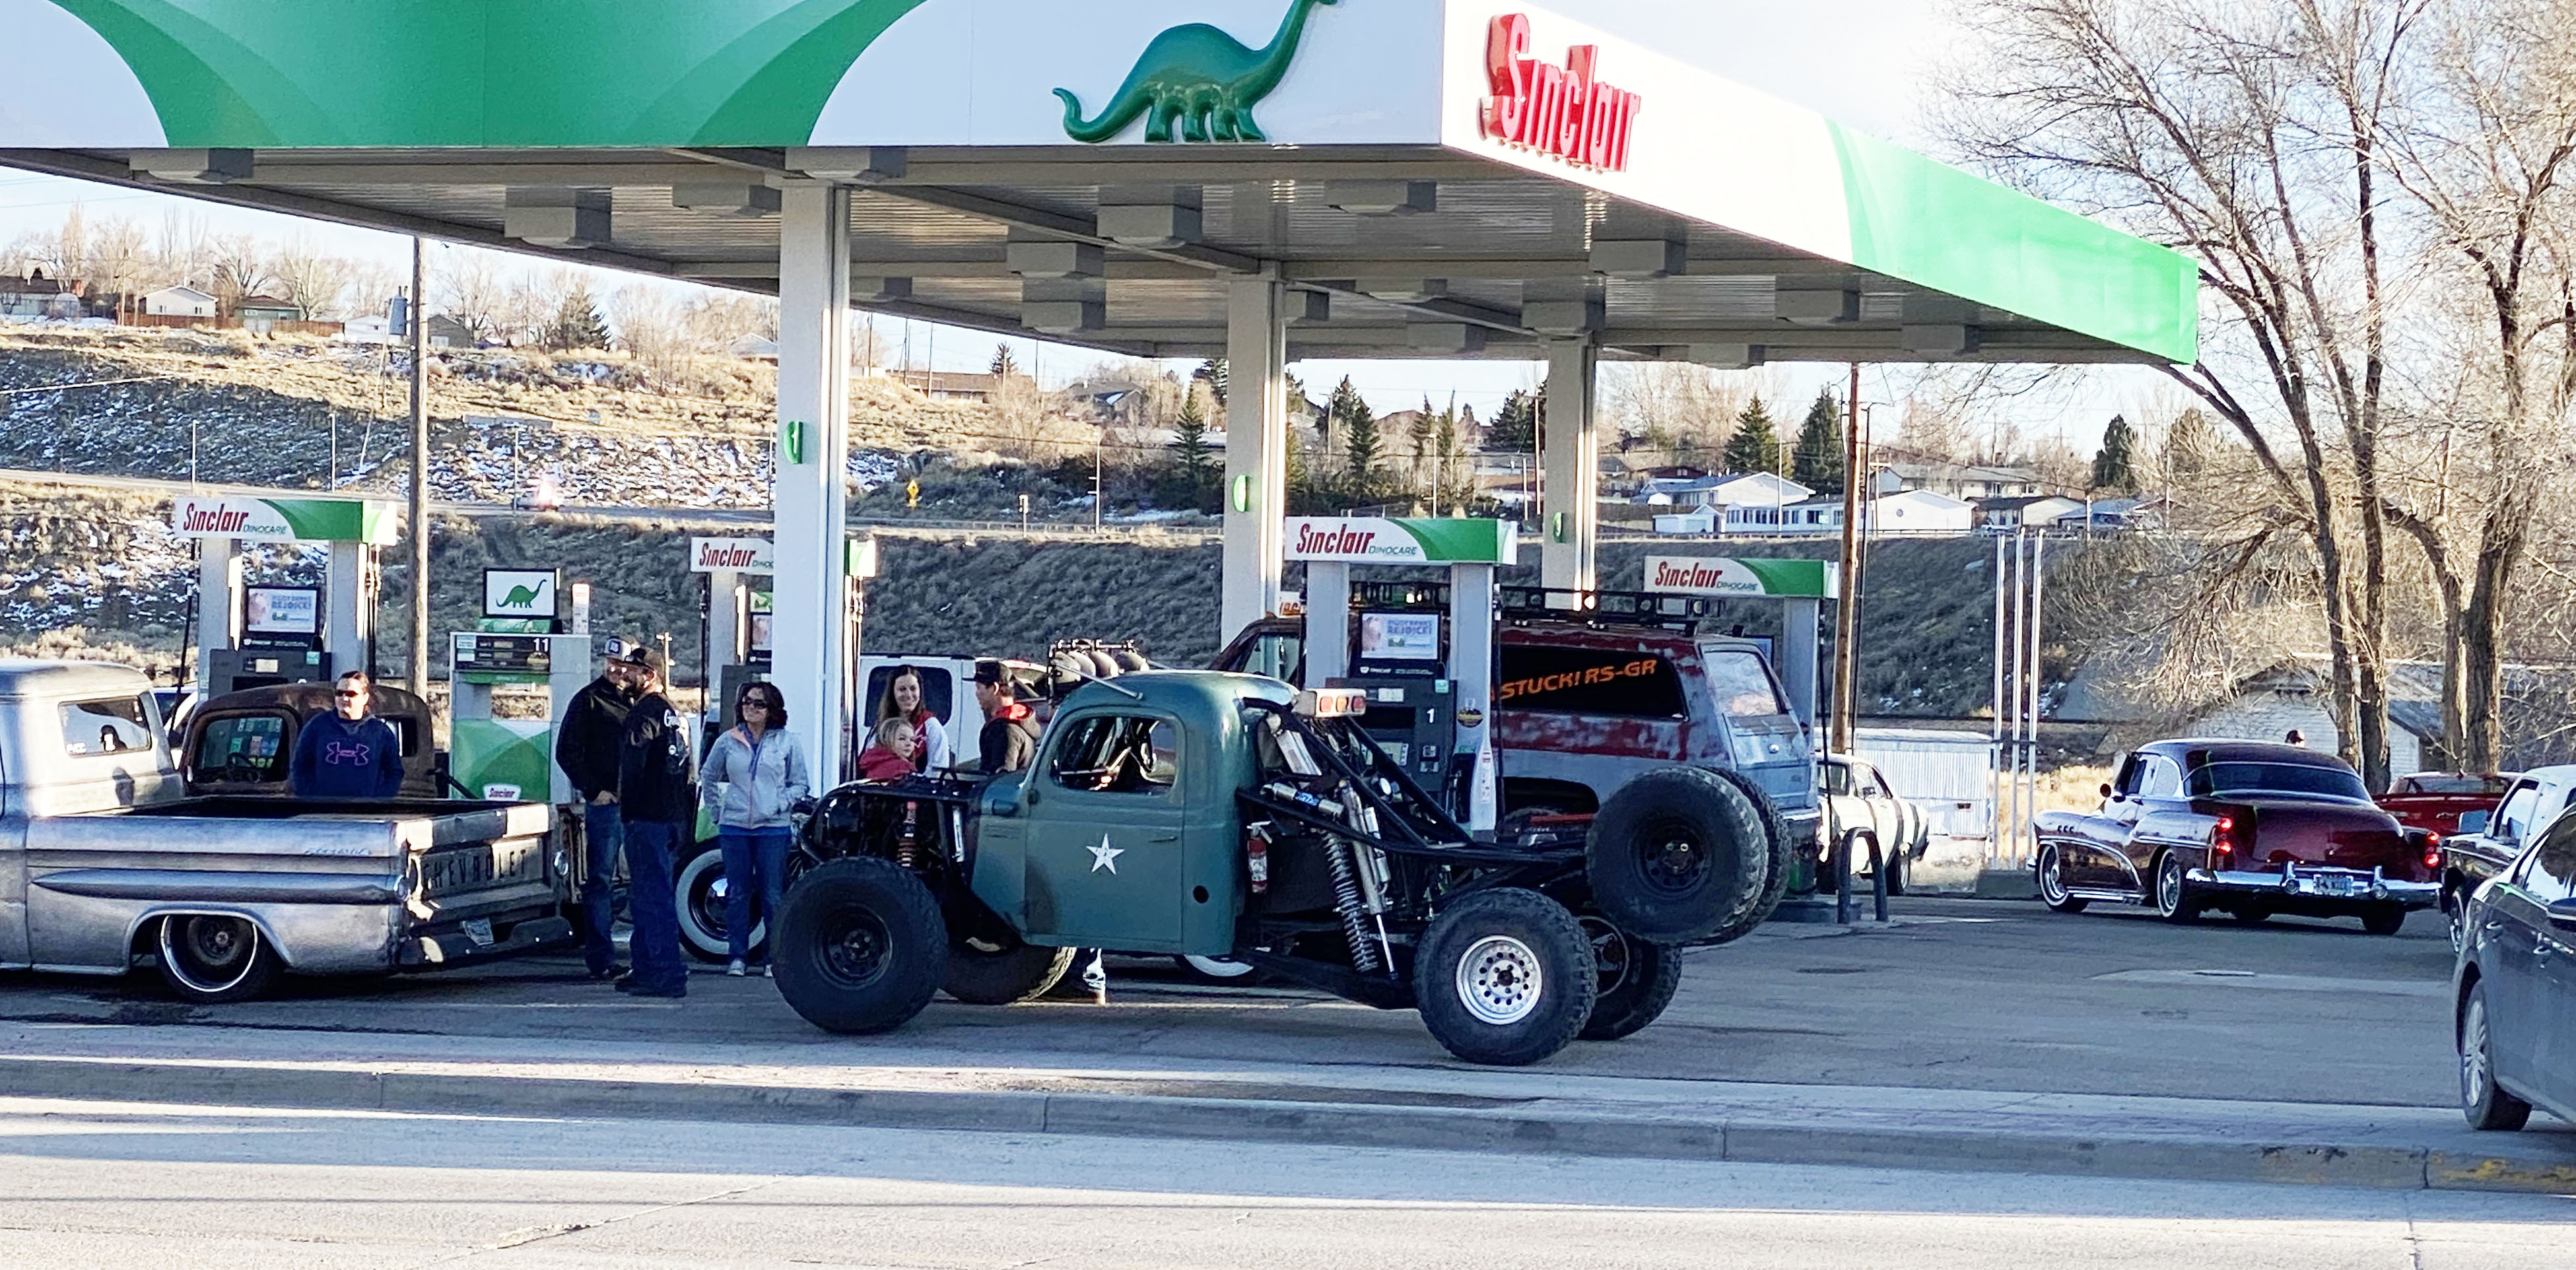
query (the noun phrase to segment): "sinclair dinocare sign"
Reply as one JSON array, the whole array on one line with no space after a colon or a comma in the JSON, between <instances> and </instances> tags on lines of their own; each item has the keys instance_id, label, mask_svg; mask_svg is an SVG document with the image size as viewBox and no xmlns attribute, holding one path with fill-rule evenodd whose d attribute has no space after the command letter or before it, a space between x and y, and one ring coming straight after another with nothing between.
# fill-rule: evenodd
<instances>
[{"instance_id":1,"label":"sinclair dinocare sign","mask_svg":"<svg viewBox=\"0 0 2576 1270\"><path fill-rule=\"evenodd\" d=\"M1517 561L1517 524L1509 520L1455 518L1292 517L1285 520L1285 558L1292 561L1391 564L1511 564Z\"/></svg>"},{"instance_id":2,"label":"sinclair dinocare sign","mask_svg":"<svg viewBox=\"0 0 2576 1270\"><path fill-rule=\"evenodd\" d=\"M397 540L399 522L393 503L351 499L297 499L210 495L181 495L174 499L171 526L175 536L191 538L222 538L256 541L353 542L386 546Z\"/></svg>"},{"instance_id":3,"label":"sinclair dinocare sign","mask_svg":"<svg viewBox=\"0 0 2576 1270\"><path fill-rule=\"evenodd\" d=\"M1570 47L1563 66L1531 58L1531 20L1526 14L1512 13L1491 19L1485 63L1492 94L1485 99L1479 118L1483 137L1558 158L1581 168L1615 172L1627 170L1630 134L1643 101L1638 94L1616 87L1598 75L1599 45L1587 44Z\"/></svg>"}]
</instances>

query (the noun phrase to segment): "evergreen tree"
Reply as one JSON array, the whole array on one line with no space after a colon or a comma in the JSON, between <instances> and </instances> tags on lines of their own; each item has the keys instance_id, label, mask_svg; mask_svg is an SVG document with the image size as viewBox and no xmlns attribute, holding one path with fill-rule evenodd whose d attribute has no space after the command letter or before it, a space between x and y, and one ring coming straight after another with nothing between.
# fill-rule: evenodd
<instances>
[{"instance_id":1,"label":"evergreen tree","mask_svg":"<svg viewBox=\"0 0 2576 1270\"><path fill-rule=\"evenodd\" d=\"M1537 404L1532 395L1524 390L1514 390L1502 402L1485 437L1485 450L1499 453L1529 453L1537 444Z\"/></svg>"},{"instance_id":2,"label":"evergreen tree","mask_svg":"<svg viewBox=\"0 0 2576 1270\"><path fill-rule=\"evenodd\" d=\"M559 303L556 313L543 329L542 342L547 348L558 351L578 349L606 349L610 342L610 334L604 319L585 283L575 282Z\"/></svg>"},{"instance_id":3,"label":"evergreen tree","mask_svg":"<svg viewBox=\"0 0 2576 1270\"><path fill-rule=\"evenodd\" d=\"M1192 374L1193 381L1206 383L1216 404L1221 408L1227 404L1227 391L1228 369L1227 360L1223 358L1211 358L1204 361Z\"/></svg>"},{"instance_id":4,"label":"evergreen tree","mask_svg":"<svg viewBox=\"0 0 2576 1270\"><path fill-rule=\"evenodd\" d=\"M1174 425L1178 465L1195 500L1216 483L1216 474L1207 437L1206 417L1195 390L1186 395Z\"/></svg>"},{"instance_id":5,"label":"evergreen tree","mask_svg":"<svg viewBox=\"0 0 2576 1270\"><path fill-rule=\"evenodd\" d=\"M1365 403L1356 390L1350 378L1346 376L1335 388L1327 402L1324 421L1328 428L1333 425L1345 423L1355 414L1366 410Z\"/></svg>"},{"instance_id":6,"label":"evergreen tree","mask_svg":"<svg viewBox=\"0 0 2576 1270\"><path fill-rule=\"evenodd\" d=\"M1811 406L1796 442L1792 457L1792 476L1798 483L1819 491L1839 491L1844 486L1846 455L1840 404L1829 390L1823 390Z\"/></svg>"},{"instance_id":7,"label":"evergreen tree","mask_svg":"<svg viewBox=\"0 0 2576 1270\"><path fill-rule=\"evenodd\" d=\"M1374 491L1378 483L1377 467L1382 456L1382 443L1374 414L1346 377L1334 394L1334 413L1344 434L1344 454L1349 484L1355 496L1364 498Z\"/></svg>"},{"instance_id":8,"label":"evergreen tree","mask_svg":"<svg viewBox=\"0 0 2576 1270\"><path fill-rule=\"evenodd\" d=\"M1020 371L1010 346L1006 343L997 344L997 350L990 365L989 373L997 379L1005 380L1018 376Z\"/></svg>"},{"instance_id":9,"label":"evergreen tree","mask_svg":"<svg viewBox=\"0 0 2576 1270\"><path fill-rule=\"evenodd\" d=\"M1757 394L1738 416L1736 430L1724 447L1722 458L1728 472L1742 474L1777 472L1780 464L1781 447L1772 422L1761 399Z\"/></svg>"},{"instance_id":10,"label":"evergreen tree","mask_svg":"<svg viewBox=\"0 0 2576 1270\"><path fill-rule=\"evenodd\" d=\"M2127 493L2136 491L2138 485L2134 464L2135 437L2132 429L2123 416L2115 415L2106 427L2102 446L2093 460L2090 488Z\"/></svg>"}]
</instances>

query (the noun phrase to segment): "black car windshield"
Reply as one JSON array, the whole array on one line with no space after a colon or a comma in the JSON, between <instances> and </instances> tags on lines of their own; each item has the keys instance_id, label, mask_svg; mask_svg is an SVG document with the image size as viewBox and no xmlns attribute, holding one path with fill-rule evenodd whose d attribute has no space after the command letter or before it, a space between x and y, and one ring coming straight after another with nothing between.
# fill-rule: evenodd
<instances>
[{"instance_id":1,"label":"black car windshield","mask_svg":"<svg viewBox=\"0 0 2576 1270\"><path fill-rule=\"evenodd\" d=\"M2194 797L2240 793L2278 793L2316 795L2367 801L2369 796L2357 775L2347 769L2306 764L2243 761L2207 763L2190 772L2187 791Z\"/></svg>"}]
</instances>

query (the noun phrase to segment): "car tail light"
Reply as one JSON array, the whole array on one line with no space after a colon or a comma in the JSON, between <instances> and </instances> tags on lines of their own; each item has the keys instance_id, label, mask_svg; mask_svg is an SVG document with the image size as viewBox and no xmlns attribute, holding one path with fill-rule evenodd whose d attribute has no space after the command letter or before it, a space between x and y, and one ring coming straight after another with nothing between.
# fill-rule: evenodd
<instances>
[{"instance_id":1,"label":"car tail light","mask_svg":"<svg viewBox=\"0 0 2576 1270\"><path fill-rule=\"evenodd\" d=\"M2213 857L2232 857L2235 852L2236 819L2231 813L2220 813L2215 818L2212 830L2210 848Z\"/></svg>"},{"instance_id":2,"label":"car tail light","mask_svg":"<svg viewBox=\"0 0 2576 1270\"><path fill-rule=\"evenodd\" d=\"M2427 832L2424 843L2423 865L2428 870L2438 870L2441 866L2441 850L2442 836L2437 833Z\"/></svg>"}]
</instances>

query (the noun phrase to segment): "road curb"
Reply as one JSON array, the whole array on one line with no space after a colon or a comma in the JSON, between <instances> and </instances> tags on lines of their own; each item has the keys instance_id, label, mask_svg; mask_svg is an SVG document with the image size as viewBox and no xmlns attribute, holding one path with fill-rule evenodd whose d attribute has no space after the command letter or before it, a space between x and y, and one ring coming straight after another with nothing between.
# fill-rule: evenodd
<instances>
[{"instance_id":1,"label":"road curb","mask_svg":"<svg viewBox=\"0 0 2576 1270\"><path fill-rule=\"evenodd\" d=\"M2576 1163L2547 1147L2468 1154L2420 1147L2168 1137L2088 1137L2080 1134L1962 1127L1840 1128L1814 1120L1706 1119L1582 1110L1400 1106L1184 1096L977 1090L926 1091L401 1072L351 1069L0 1056L0 1096L306 1109L584 1119L657 1119L1275 1142L1306 1145L1679 1159L1716 1162L2032 1173L2191 1181L2305 1184L2373 1188L2576 1194Z\"/></svg>"}]
</instances>

